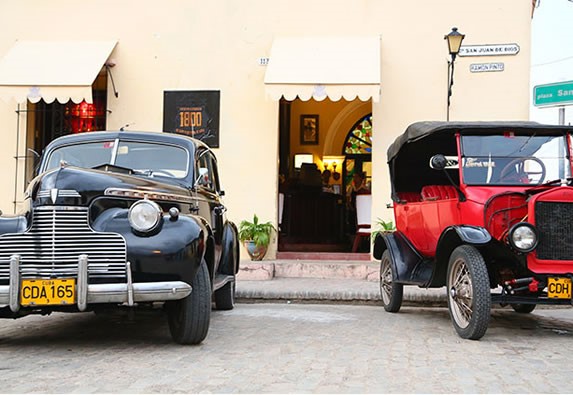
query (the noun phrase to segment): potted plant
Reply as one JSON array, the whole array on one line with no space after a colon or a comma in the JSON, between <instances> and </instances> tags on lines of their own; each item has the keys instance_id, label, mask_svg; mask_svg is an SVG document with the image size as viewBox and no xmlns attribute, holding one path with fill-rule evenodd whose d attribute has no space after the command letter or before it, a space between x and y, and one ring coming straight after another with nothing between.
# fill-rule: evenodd
<instances>
[{"instance_id":1,"label":"potted plant","mask_svg":"<svg viewBox=\"0 0 573 395\"><path fill-rule=\"evenodd\" d=\"M371 241L374 242L377 236L380 234L380 235L393 232L395 231L395 227L393 222L391 221L385 221L379 218L377 218L376 225L376 229L372 231L371 236Z\"/></svg>"},{"instance_id":2,"label":"potted plant","mask_svg":"<svg viewBox=\"0 0 573 395\"><path fill-rule=\"evenodd\" d=\"M277 231L271 222L260 223L256 214L255 214L252 222L245 220L241 221L239 228L239 238L245 246L252 261L261 261L266 254L268 246L270 243L272 231Z\"/></svg>"}]
</instances>

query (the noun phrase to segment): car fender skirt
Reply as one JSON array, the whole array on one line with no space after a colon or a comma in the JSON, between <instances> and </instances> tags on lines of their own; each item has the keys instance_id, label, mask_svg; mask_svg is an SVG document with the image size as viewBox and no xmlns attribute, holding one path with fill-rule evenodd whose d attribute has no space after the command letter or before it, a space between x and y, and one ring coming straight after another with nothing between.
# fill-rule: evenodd
<instances>
[{"instance_id":1,"label":"car fender skirt","mask_svg":"<svg viewBox=\"0 0 573 395\"><path fill-rule=\"evenodd\" d=\"M376 238L380 255L387 249L389 250L392 258L392 264L397 277L393 280L398 283L413 285L426 286L430 281L432 274L432 266L431 262L423 258L405 236L401 232L396 231Z\"/></svg>"},{"instance_id":2,"label":"car fender skirt","mask_svg":"<svg viewBox=\"0 0 573 395\"><path fill-rule=\"evenodd\" d=\"M223 229L222 251L219 268L218 272L229 275L235 275L238 271L238 239L237 234L238 234L236 226L231 222L227 222Z\"/></svg>"}]
</instances>

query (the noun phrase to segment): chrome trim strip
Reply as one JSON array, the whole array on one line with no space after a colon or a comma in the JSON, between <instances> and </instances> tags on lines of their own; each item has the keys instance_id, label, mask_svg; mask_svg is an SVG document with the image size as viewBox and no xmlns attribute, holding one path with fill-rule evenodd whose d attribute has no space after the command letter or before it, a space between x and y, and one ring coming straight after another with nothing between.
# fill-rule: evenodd
<instances>
[{"instance_id":1,"label":"chrome trim strip","mask_svg":"<svg viewBox=\"0 0 573 395\"><path fill-rule=\"evenodd\" d=\"M133 306L134 304L134 294L133 283L132 278L131 265L130 261L127 261L126 266L127 282L128 306Z\"/></svg>"},{"instance_id":2,"label":"chrome trim strip","mask_svg":"<svg viewBox=\"0 0 573 395\"><path fill-rule=\"evenodd\" d=\"M134 303L141 302L158 302L183 299L192 293L192 287L188 284L181 281L168 281L166 282L133 283L133 297ZM87 289L87 303L115 303L117 304L128 303L128 284L125 283L121 284L88 284ZM11 286L0 286L0 305L4 305L9 304ZM58 305L48 307L58 308Z\"/></svg>"},{"instance_id":3,"label":"chrome trim strip","mask_svg":"<svg viewBox=\"0 0 573 395\"><path fill-rule=\"evenodd\" d=\"M16 312L19 311L20 305L19 297L20 283L20 272L19 268L20 264L20 255L12 255L10 258L10 267L9 290L9 305L12 312Z\"/></svg>"},{"instance_id":4,"label":"chrome trim strip","mask_svg":"<svg viewBox=\"0 0 573 395\"><path fill-rule=\"evenodd\" d=\"M169 201L187 203L192 203L195 199L188 196L176 194L168 193L164 193L145 190L137 189L115 188L108 188L104 191L104 195L108 196L125 197L144 199L156 200L163 201Z\"/></svg>"},{"instance_id":5,"label":"chrome trim strip","mask_svg":"<svg viewBox=\"0 0 573 395\"><path fill-rule=\"evenodd\" d=\"M85 311L87 307L88 276L88 256L84 254L79 256L78 263L78 267L77 288L76 286L77 294L77 306L80 311Z\"/></svg>"},{"instance_id":6,"label":"chrome trim strip","mask_svg":"<svg viewBox=\"0 0 573 395\"><path fill-rule=\"evenodd\" d=\"M69 197L78 198L82 196L75 190L57 190L56 188L57 193L56 197L62 197L69 198ZM37 197L40 198L46 198L51 197L52 191L55 189L50 189L52 190L43 190L38 192Z\"/></svg>"}]
</instances>

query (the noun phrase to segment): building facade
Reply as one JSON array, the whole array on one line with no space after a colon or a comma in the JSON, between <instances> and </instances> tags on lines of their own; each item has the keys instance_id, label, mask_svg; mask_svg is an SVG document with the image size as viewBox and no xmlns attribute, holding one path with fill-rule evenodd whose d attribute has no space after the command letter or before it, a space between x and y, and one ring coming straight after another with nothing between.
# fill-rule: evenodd
<instances>
[{"instance_id":1,"label":"building facade","mask_svg":"<svg viewBox=\"0 0 573 395\"><path fill-rule=\"evenodd\" d=\"M5 214L17 211L27 182L33 177L35 155L52 139L63 134L102 129L179 132L207 138L218 158L228 213L236 223L256 215L281 227L267 258L273 258L282 250L342 251L350 245L356 213L348 209L347 191L354 173L364 172L371 197L370 218L392 220L386 148L410 123L421 120L445 120L447 115L448 62L450 58L444 37L455 25L464 35L465 56L456 57L449 120L527 120L529 109L531 2L522 0L440 1L344 0L261 0L221 1L169 0L164 2L103 0L86 2L29 0L20 2L0 2L0 124L4 140L0 148L0 208ZM321 193L317 175L327 167L330 171L328 199L307 194L306 186Z\"/></svg>"}]
</instances>

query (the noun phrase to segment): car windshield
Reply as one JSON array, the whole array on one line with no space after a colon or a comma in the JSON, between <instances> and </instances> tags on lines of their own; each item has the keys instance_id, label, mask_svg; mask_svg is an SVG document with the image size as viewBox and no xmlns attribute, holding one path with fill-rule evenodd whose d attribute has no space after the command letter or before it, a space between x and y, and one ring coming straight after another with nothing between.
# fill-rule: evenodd
<instances>
[{"instance_id":1,"label":"car windshield","mask_svg":"<svg viewBox=\"0 0 573 395\"><path fill-rule=\"evenodd\" d=\"M177 146L155 143L124 141L120 141L116 148L116 141L104 141L84 143L59 147L52 151L44 171L58 167L62 161L69 165L87 168L92 168L108 164L130 169L137 173L149 176L160 176L176 178L184 178L187 174L189 156L186 149Z\"/></svg>"},{"instance_id":2,"label":"car windshield","mask_svg":"<svg viewBox=\"0 0 573 395\"><path fill-rule=\"evenodd\" d=\"M461 137L462 153L462 170L464 182L469 185L537 185L548 181L567 178L571 176L569 161L566 154L566 141L565 136L530 135L526 136L507 133L503 135L479 136L466 135Z\"/></svg>"}]
</instances>

